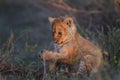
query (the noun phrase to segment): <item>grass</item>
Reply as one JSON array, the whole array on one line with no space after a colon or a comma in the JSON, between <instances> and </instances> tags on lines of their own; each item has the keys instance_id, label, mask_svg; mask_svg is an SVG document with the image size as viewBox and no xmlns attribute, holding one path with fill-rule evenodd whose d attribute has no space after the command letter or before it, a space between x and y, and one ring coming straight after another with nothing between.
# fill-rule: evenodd
<instances>
[{"instance_id":1,"label":"grass","mask_svg":"<svg viewBox=\"0 0 120 80\"><path fill-rule=\"evenodd\" d=\"M39 53L40 52L36 51L38 46L34 45L29 45L26 41L24 44L24 48L22 48L20 49L17 44L17 41L15 44L14 41L15 38L13 33L11 33L9 38L8 39L8 40L3 46L0 50L0 55L1 59L0 70L1 73L0 80L5 80L2 78L6 77L6 80L9 78L9 80L18 80L22 78L24 80L37 80L36 76L37 77L40 78L43 72L43 66L44 66L42 61L40 61L39 54ZM120 49L120 29L118 28L107 26L108 30L106 31L101 31L97 29L93 30L95 31L91 31L88 29L82 29L82 31L80 33L85 37L91 40L97 45L102 48L105 61L104 60L104 65L102 69L100 74L95 78L95 75L93 80L100 80L98 79L105 80L117 80L116 75L120 75L120 58L119 60L120 53L119 55ZM53 80L53 78L57 78L59 80L78 80L80 79L79 76L73 77L70 78L65 76L61 73L53 74L49 73L45 73L44 78L44 80ZM113 76L111 79L111 75L113 75ZM4 46L5 45L7 46ZM38 54L35 54L36 53Z\"/></svg>"}]
</instances>

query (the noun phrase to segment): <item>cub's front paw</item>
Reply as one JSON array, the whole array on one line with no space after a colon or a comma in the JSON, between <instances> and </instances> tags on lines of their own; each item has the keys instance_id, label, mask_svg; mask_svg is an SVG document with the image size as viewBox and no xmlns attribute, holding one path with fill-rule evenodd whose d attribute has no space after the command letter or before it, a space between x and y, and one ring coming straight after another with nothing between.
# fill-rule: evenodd
<instances>
[{"instance_id":1,"label":"cub's front paw","mask_svg":"<svg viewBox=\"0 0 120 80\"><path fill-rule=\"evenodd\" d=\"M44 61L50 60L49 59L51 55L50 51L46 50L43 50L41 53L41 59Z\"/></svg>"}]
</instances>

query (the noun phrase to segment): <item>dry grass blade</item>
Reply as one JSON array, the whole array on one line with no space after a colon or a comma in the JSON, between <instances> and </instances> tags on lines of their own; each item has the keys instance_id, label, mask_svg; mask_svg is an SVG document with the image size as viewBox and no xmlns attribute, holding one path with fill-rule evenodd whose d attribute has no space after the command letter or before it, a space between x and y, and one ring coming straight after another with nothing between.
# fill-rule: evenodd
<instances>
[{"instance_id":1,"label":"dry grass blade","mask_svg":"<svg viewBox=\"0 0 120 80\"><path fill-rule=\"evenodd\" d=\"M1 63L4 63L12 53L14 50L14 41L13 43L14 39L14 35L11 31L10 38L9 36L8 41L5 47L3 47L2 51L3 49L2 53L1 58Z\"/></svg>"}]
</instances>

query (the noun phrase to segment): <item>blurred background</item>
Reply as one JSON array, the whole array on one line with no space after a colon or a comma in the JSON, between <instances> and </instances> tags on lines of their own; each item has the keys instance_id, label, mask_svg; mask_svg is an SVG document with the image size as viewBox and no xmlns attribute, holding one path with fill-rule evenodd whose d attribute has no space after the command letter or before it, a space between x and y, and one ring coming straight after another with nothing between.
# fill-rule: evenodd
<instances>
[{"instance_id":1,"label":"blurred background","mask_svg":"<svg viewBox=\"0 0 120 80\"><path fill-rule=\"evenodd\" d=\"M97 45L102 49L104 57L104 65L101 70L101 72L97 78L91 79L94 80L120 80L120 0L0 0L0 80L22 80L20 79L29 80L34 80L38 79L35 77L40 77L42 76L42 72L40 71L43 65L41 60L39 58L39 51L43 50L44 49L53 49L53 44L51 30L51 26L48 20L48 16L49 17L70 16L73 17L79 32L83 36L87 39L88 39ZM79 80L78 78L70 79L65 78L67 77L61 77L60 80ZM45 80L52 80L47 77L47 79Z\"/></svg>"}]
</instances>

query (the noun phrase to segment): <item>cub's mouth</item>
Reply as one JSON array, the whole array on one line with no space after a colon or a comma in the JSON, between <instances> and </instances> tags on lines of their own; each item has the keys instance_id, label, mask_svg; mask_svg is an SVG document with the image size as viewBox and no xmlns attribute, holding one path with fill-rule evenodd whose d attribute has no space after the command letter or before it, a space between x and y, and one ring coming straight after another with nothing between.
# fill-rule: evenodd
<instances>
[{"instance_id":1,"label":"cub's mouth","mask_svg":"<svg viewBox=\"0 0 120 80\"><path fill-rule=\"evenodd\" d=\"M65 37L65 38L62 39L61 37L60 41L58 38L58 40L54 40L54 44L55 43L59 45L63 45L71 41L72 40L67 38L69 37Z\"/></svg>"},{"instance_id":2,"label":"cub's mouth","mask_svg":"<svg viewBox=\"0 0 120 80\"><path fill-rule=\"evenodd\" d=\"M64 42L59 40L55 40L53 41L57 44L62 44Z\"/></svg>"}]
</instances>

